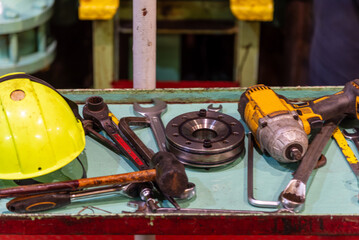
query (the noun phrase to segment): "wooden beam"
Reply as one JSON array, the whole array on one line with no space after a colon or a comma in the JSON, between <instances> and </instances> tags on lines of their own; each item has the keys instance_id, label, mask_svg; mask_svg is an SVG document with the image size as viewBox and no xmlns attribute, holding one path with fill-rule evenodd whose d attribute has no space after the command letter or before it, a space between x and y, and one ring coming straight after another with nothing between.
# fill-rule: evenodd
<instances>
[{"instance_id":1,"label":"wooden beam","mask_svg":"<svg viewBox=\"0 0 359 240\"><path fill-rule=\"evenodd\" d=\"M93 58L94 88L102 89L105 88L110 88L111 84L114 79L114 18L109 20L93 20Z\"/></svg>"},{"instance_id":2,"label":"wooden beam","mask_svg":"<svg viewBox=\"0 0 359 240\"><path fill-rule=\"evenodd\" d=\"M259 49L260 37L260 22L250 21L238 21L237 23L238 31L235 42L234 81L238 82L241 87L245 87L257 84L258 78Z\"/></svg>"}]
</instances>

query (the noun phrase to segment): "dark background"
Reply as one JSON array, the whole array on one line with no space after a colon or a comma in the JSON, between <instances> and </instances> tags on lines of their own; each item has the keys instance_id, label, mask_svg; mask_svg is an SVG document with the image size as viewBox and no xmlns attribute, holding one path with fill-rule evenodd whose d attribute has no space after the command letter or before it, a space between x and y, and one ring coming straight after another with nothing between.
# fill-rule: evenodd
<instances>
[{"instance_id":1,"label":"dark background","mask_svg":"<svg viewBox=\"0 0 359 240\"><path fill-rule=\"evenodd\" d=\"M303 0L276 0L274 22L261 22L259 73L259 82L271 86L292 86L308 84L308 60L312 30L312 2ZM44 79L57 88L92 88L92 21L80 21L77 17L77 1L56 1L55 8L55 14L51 22L51 31L53 36L57 41L57 51L56 59L50 67L39 72L34 75ZM233 35L199 35L183 34L181 38L181 63L180 80L211 81L233 81ZM121 33L120 59L128 59L128 54L132 54L127 39L131 36ZM120 79L129 79L128 73L123 69L128 69L128 65L122 61ZM61 2L62 6L58 6Z\"/></svg>"}]
</instances>

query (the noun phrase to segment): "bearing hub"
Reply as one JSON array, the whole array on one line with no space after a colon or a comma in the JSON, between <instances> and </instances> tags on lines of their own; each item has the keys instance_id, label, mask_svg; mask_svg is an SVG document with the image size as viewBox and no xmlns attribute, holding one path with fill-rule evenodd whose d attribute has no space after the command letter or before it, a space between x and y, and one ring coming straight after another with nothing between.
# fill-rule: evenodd
<instances>
[{"instance_id":1,"label":"bearing hub","mask_svg":"<svg viewBox=\"0 0 359 240\"><path fill-rule=\"evenodd\" d=\"M192 166L199 167L216 167L231 163L236 160L243 150L244 146L244 129L241 123L233 117L219 112L207 111L204 108L199 111L186 113L173 118L166 127L167 147L169 151L173 152L182 163Z\"/></svg>"}]
</instances>

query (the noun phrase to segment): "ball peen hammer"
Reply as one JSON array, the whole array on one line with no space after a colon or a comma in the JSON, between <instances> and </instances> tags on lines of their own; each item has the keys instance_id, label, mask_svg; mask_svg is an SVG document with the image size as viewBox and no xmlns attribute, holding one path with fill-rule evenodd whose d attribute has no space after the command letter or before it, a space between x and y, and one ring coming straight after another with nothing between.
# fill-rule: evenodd
<instances>
[{"instance_id":1,"label":"ball peen hammer","mask_svg":"<svg viewBox=\"0 0 359 240\"><path fill-rule=\"evenodd\" d=\"M85 188L103 186L108 185L155 181L162 192L174 197L181 195L185 190L188 184L188 178L186 174L184 166L178 161L172 153L164 152L157 152L151 160L151 165L153 169L146 170L122 174L88 178L60 182L36 184L24 186L19 186L10 188L0 189L0 198L14 197L51 192L60 192L73 191Z\"/></svg>"}]
</instances>

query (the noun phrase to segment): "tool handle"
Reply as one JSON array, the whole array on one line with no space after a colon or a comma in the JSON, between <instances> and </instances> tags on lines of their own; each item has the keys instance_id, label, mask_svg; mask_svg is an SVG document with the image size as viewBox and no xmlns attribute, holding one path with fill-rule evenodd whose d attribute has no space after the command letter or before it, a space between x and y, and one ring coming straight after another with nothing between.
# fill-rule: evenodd
<instances>
[{"instance_id":1,"label":"tool handle","mask_svg":"<svg viewBox=\"0 0 359 240\"><path fill-rule=\"evenodd\" d=\"M161 119L161 115L159 113L158 115L148 116L153 134L156 140L157 146L158 144L159 151L167 151L166 144L166 137L165 128L163 123Z\"/></svg>"},{"instance_id":2,"label":"tool handle","mask_svg":"<svg viewBox=\"0 0 359 240\"><path fill-rule=\"evenodd\" d=\"M300 117L303 122L308 122L311 129L316 128L322 127L324 121L328 120L333 119L338 116L346 117L355 118L359 119L358 109L359 97L359 78L346 84L343 90L331 95L324 96L298 105L294 104L293 106L296 110Z\"/></svg>"},{"instance_id":3,"label":"tool handle","mask_svg":"<svg viewBox=\"0 0 359 240\"><path fill-rule=\"evenodd\" d=\"M331 137L334 131L342 119L337 117L336 119L326 122L324 126L321 130L314 138L310 144L306 153L301 161L300 165L294 173L293 178L301 181L306 184L321 155L323 150Z\"/></svg>"},{"instance_id":4,"label":"tool handle","mask_svg":"<svg viewBox=\"0 0 359 240\"><path fill-rule=\"evenodd\" d=\"M148 166L154 154L142 141L135 133L131 128L130 126L147 126L151 123L150 122L147 117L124 117L119 120L119 122L118 126L120 130L130 143L131 144L132 144L135 149L142 157L146 162Z\"/></svg>"},{"instance_id":5,"label":"tool handle","mask_svg":"<svg viewBox=\"0 0 359 240\"><path fill-rule=\"evenodd\" d=\"M30 213L44 211L48 210L62 207L71 204L71 198L69 193L46 193L44 194L40 194L21 197L17 197L13 199L6 204L7 209L12 212L19 213Z\"/></svg>"},{"instance_id":6,"label":"tool handle","mask_svg":"<svg viewBox=\"0 0 359 240\"><path fill-rule=\"evenodd\" d=\"M127 183L144 182L155 181L156 177L156 170L154 169L147 170L134 172L122 174L80 179L76 180L67 181L51 183L36 184L25 186L20 186L9 188L4 189L0 189L0 198L12 197L49 192L66 192L78 190L83 188L100 186L120 184L122 185Z\"/></svg>"}]
</instances>

